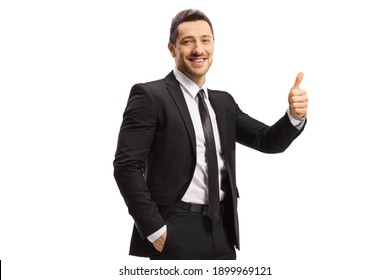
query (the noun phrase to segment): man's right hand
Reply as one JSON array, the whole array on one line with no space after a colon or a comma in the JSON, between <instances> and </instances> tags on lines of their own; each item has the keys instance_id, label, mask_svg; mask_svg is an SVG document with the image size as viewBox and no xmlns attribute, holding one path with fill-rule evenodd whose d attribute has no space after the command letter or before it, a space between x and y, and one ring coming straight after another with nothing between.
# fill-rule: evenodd
<instances>
[{"instance_id":1,"label":"man's right hand","mask_svg":"<svg viewBox=\"0 0 390 280\"><path fill-rule=\"evenodd\" d=\"M155 249L161 253L164 247L167 235L167 231L165 231L161 236L152 243Z\"/></svg>"}]
</instances>

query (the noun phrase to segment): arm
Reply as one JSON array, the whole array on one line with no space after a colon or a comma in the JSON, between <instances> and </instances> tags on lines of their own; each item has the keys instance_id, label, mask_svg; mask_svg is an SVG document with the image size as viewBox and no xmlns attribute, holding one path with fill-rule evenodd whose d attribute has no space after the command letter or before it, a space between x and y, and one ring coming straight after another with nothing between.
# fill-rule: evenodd
<instances>
[{"instance_id":1,"label":"arm","mask_svg":"<svg viewBox=\"0 0 390 280\"><path fill-rule=\"evenodd\" d=\"M237 142L244 145L265 153L280 153L285 151L293 141L303 130L303 128L299 130L294 127L288 117L287 113L273 125L269 126L252 118L241 111L237 104L236 107L236 128Z\"/></svg>"},{"instance_id":2,"label":"arm","mask_svg":"<svg viewBox=\"0 0 390 280\"><path fill-rule=\"evenodd\" d=\"M303 73L299 73L296 78L295 82L288 95L289 109L287 113L278 121L273 126L268 126L250 117L242 112L240 108L236 104L236 114L237 142L266 153L279 153L285 151L295 138L302 132L306 122L306 118L308 103L308 99L305 90L299 88L301 82L303 78Z\"/></svg>"},{"instance_id":3,"label":"arm","mask_svg":"<svg viewBox=\"0 0 390 280\"><path fill-rule=\"evenodd\" d=\"M123 116L123 121L120 130L117 149L114 162L114 176L120 191L128 208L129 214L133 217L136 226L142 238L145 238L158 230L165 225L165 221L159 213L157 205L152 199L147 185L145 179L147 160L154 138L157 119L155 112L153 99L148 89L142 85L136 85L131 89L129 100Z\"/></svg>"}]
</instances>

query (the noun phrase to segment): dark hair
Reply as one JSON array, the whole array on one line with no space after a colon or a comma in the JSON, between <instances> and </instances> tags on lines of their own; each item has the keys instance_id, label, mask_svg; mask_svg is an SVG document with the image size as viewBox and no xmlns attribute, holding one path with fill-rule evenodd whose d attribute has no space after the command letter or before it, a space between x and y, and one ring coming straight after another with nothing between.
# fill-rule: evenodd
<instances>
[{"instance_id":1,"label":"dark hair","mask_svg":"<svg viewBox=\"0 0 390 280\"><path fill-rule=\"evenodd\" d=\"M211 31L214 37L214 35L213 28L211 22L207 16L202 12L196 9L188 9L180 12L172 19L172 23L171 24L169 41L172 45L176 46L176 41L178 34L178 27L181 23L185 22L202 20L206 21L209 25L211 29Z\"/></svg>"}]
</instances>

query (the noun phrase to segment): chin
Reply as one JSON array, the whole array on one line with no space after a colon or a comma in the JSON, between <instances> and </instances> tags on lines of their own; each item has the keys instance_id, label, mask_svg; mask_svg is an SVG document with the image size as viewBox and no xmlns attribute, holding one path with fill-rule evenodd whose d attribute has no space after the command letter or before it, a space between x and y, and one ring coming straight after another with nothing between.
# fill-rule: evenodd
<instances>
[{"instance_id":1,"label":"chin","mask_svg":"<svg viewBox=\"0 0 390 280\"><path fill-rule=\"evenodd\" d=\"M195 75L201 77L199 76L203 76L206 75L207 71L208 73L209 67L203 67L201 68L193 69L191 72Z\"/></svg>"}]
</instances>

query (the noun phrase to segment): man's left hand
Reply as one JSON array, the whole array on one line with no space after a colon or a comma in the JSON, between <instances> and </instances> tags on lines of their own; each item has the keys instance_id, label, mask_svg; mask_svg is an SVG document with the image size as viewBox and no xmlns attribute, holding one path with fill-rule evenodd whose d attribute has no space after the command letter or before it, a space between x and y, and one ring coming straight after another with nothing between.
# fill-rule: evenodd
<instances>
[{"instance_id":1,"label":"man's left hand","mask_svg":"<svg viewBox=\"0 0 390 280\"><path fill-rule=\"evenodd\" d=\"M308 104L308 99L306 91L300 88L300 84L302 81L303 77L303 73L301 71L297 76L294 84L289 93L288 98L290 109L291 114L296 118L301 118L305 116L306 116L307 112Z\"/></svg>"}]
</instances>

